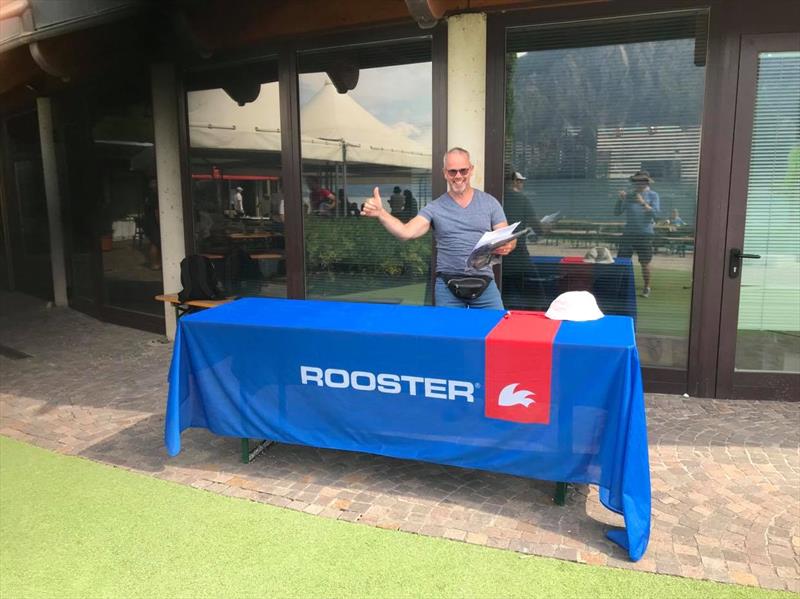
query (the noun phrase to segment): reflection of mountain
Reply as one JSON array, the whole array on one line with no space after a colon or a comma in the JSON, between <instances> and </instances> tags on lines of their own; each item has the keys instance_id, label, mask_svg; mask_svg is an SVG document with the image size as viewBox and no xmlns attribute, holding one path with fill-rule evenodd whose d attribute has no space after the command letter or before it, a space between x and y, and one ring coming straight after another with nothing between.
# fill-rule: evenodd
<instances>
[{"instance_id":1,"label":"reflection of mountain","mask_svg":"<svg viewBox=\"0 0 800 599\"><path fill-rule=\"evenodd\" d=\"M529 51L539 42L544 47L521 55L510 54L507 121L507 160L533 178L589 179L607 177L626 177L639 168L658 170L656 180L696 177L705 70L697 60L695 40L688 37L684 39L663 39L659 41L601 45L575 48L546 47L546 41L527 40ZM679 28L662 35L690 35L694 25L676 17Z\"/></svg>"},{"instance_id":2,"label":"reflection of mountain","mask_svg":"<svg viewBox=\"0 0 800 599\"><path fill-rule=\"evenodd\" d=\"M342 161L342 139L347 143L347 163L378 164L431 170L431 156L429 148L411 139L380 121L347 94L338 94L330 83L326 83L300 111L303 159L334 161ZM241 108L221 90L208 90L189 93L188 106L191 147L198 148L235 149L246 150L280 151L280 133L278 83L262 84L259 98Z\"/></svg>"}]
</instances>

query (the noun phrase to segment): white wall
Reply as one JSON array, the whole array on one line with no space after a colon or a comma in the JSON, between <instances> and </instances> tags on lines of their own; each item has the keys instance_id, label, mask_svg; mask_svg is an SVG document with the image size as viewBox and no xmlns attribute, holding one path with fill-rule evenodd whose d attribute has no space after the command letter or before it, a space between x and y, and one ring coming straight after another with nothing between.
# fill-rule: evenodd
<instances>
[{"instance_id":1,"label":"white wall","mask_svg":"<svg viewBox=\"0 0 800 599\"><path fill-rule=\"evenodd\" d=\"M156 168L158 188L158 196L164 293L176 293L181 290L180 275L180 262L185 256L183 211L181 188L178 117L178 92L176 84L174 65L165 63L153 65L151 73L154 125ZM176 328L175 311L171 304L165 304L166 335L170 340L174 339Z\"/></svg>"},{"instance_id":2,"label":"white wall","mask_svg":"<svg viewBox=\"0 0 800 599\"><path fill-rule=\"evenodd\" d=\"M485 122L486 100L486 14L472 13L458 15L448 18L448 137L448 148L459 146L469 151L475 167L471 185L480 189L484 189L485 179Z\"/></svg>"}]
</instances>

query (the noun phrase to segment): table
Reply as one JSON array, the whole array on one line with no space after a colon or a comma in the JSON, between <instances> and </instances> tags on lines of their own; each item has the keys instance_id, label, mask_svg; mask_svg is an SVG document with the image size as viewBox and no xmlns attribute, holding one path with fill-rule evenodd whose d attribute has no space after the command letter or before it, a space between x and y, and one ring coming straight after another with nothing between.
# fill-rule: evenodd
<instances>
[{"instance_id":1,"label":"table","mask_svg":"<svg viewBox=\"0 0 800 599\"><path fill-rule=\"evenodd\" d=\"M631 318L612 316L586 323L551 321L539 313L253 298L247 298L184 317L179 322L170 372L164 439L170 456L179 453L181 432L190 427L204 427L219 435L260 439L433 462L546 480L598 484L603 505L624 516L625 530L610 530L608 536L626 548L632 560L639 560L647 547L650 527L650 491L648 449L641 375Z\"/></svg>"},{"instance_id":2,"label":"table","mask_svg":"<svg viewBox=\"0 0 800 599\"><path fill-rule=\"evenodd\" d=\"M154 297L155 300L170 304L174 306L177 320L184 315L200 309L206 309L216 307L232 301L234 298L227 298L219 300L208 300L210 299L180 301L179 294L161 294Z\"/></svg>"},{"instance_id":3,"label":"table","mask_svg":"<svg viewBox=\"0 0 800 599\"><path fill-rule=\"evenodd\" d=\"M631 258L616 258L614 263L608 264L586 263L580 258L566 258L558 256L531 256L529 263L529 270L524 275L521 288L512 288L508 293L504 293L506 307L513 308L546 310L550 303L563 292L583 290L591 292L595 297L600 308L605 314L633 317L635 325L637 314L637 305L633 264Z\"/></svg>"}]
</instances>

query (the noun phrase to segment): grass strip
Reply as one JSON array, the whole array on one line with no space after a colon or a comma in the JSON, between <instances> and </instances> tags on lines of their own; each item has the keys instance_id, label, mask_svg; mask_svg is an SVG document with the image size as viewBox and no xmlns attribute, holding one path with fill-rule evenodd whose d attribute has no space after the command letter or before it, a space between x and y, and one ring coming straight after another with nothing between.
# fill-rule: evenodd
<instances>
[{"instance_id":1,"label":"grass strip","mask_svg":"<svg viewBox=\"0 0 800 599\"><path fill-rule=\"evenodd\" d=\"M751 598L791 596L759 589L571 563L332 520L203 491L78 458L56 454L0 436L0 597L18 598L183 597L509 597L649 597Z\"/></svg>"}]
</instances>

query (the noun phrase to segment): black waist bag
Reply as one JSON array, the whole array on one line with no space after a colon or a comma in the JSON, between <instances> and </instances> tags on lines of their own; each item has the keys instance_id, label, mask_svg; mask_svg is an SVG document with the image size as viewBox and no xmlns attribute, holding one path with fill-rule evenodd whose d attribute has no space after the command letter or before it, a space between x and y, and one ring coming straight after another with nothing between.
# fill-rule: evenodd
<instances>
[{"instance_id":1,"label":"black waist bag","mask_svg":"<svg viewBox=\"0 0 800 599\"><path fill-rule=\"evenodd\" d=\"M485 290L493 279L489 276L483 275L445 274L441 273L438 276L444 281L450 291L458 298L464 300L473 300L479 297Z\"/></svg>"}]
</instances>

